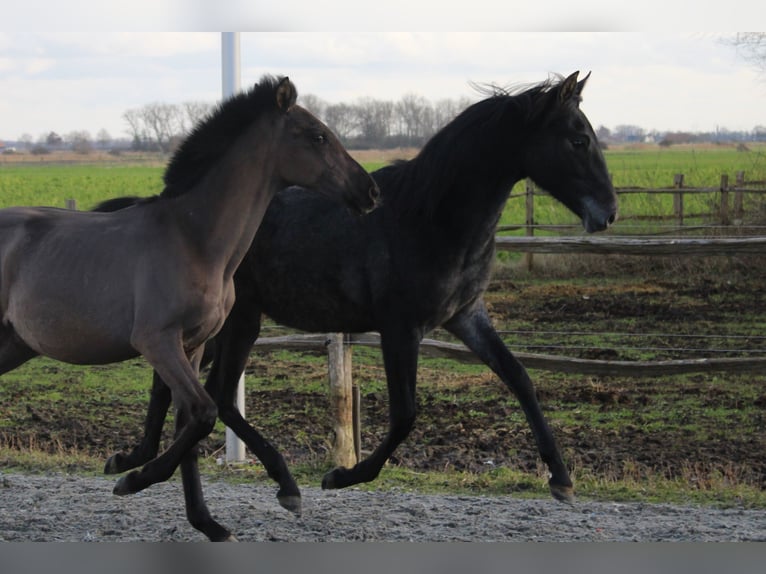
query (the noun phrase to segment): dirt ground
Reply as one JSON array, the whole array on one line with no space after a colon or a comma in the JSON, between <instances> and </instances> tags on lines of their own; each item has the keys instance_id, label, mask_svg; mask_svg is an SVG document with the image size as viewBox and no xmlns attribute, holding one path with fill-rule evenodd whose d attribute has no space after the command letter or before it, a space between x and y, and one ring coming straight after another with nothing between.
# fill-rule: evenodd
<instances>
[{"instance_id":1,"label":"dirt ground","mask_svg":"<svg viewBox=\"0 0 766 574\"><path fill-rule=\"evenodd\" d=\"M364 492L357 490L325 491L315 488L303 488L304 510L298 517L279 507L272 487L206 481L203 487L213 516L233 530L239 542L581 542L589 541L658 542L766 541L766 511L735 509L723 510L697 507L634 503L581 502L571 506L549 500L522 500L507 496L494 497L427 495L394 491ZM154 486L130 498L111 495L112 479L64 475L29 476L0 472L0 541L115 542L205 541L204 537L185 522L180 482L176 480Z\"/></svg>"}]
</instances>

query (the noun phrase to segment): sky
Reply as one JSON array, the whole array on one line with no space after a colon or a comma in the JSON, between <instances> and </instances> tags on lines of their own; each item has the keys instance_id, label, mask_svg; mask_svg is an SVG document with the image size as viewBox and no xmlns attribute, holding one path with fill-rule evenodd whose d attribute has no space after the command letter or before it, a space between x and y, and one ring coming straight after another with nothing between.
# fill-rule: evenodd
<instances>
[{"instance_id":1,"label":"sky","mask_svg":"<svg viewBox=\"0 0 766 574\"><path fill-rule=\"evenodd\" d=\"M420 32L392 32L350 25L309 28L315 13L296 20L270 14L267 3L250 0L261 7L261 29L240 33L241 82L245 88L266 73L291 76L300 94L312 94L329 103L351 103L361 97L396 100L406 94L418 94L434 102L444 98L480 98L472 84L491 83L507 86L540 82L552 74L591 73L581 106L595 126L637 125L647 130L680 131L751 130L766 123L766 77L723 40L735 32L654 30L634 32L621 20L604 21L600 27L617 31L578 31L578 20L543 31L484 29L469 17L434 30L424 18ZM70 26L40 24L31 10L0 21L0 139L14 140L27 133L36 138L51 131L63 134L86 129L93 137L103 128L113 137L128 137L122 113L152 102L217 101L221 96L221 32L196 32L204 24L229 24L202 7L197 20L165 21L165 29L182 28L175 31L112 32L109 25L87 30L89 19L80 19ZM76 11L83 0L53 3L46 16L55 24L64 4ZM112 27L120 23L126 2L116 0L109 5ZM458 22L480 31L460 32ZM346 0L327 0L320 5L344 4ZM392 11L402 0L390 0L386 5ZM172 9L177 0L166 0L160 3ZM480 7L489 0L473 0L470 5ZM71 18L71 11L59 17Z\"/></svg>"}]
</instances>

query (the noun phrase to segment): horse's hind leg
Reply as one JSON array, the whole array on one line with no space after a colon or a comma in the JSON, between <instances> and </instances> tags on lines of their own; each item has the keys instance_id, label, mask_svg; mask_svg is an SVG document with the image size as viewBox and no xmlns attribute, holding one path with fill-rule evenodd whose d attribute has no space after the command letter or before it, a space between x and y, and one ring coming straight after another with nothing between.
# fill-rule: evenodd
<instances>
[{"instance_id":1,"label":"horse's hind leg","mask_svg":"<svg viewBox=\"0 0 766 574\"><path fill-rule=\"evenodd\" d=\"M165 418L171 402L171 391L155 371L144 428L144 435L139 443L127 454L120 452L114 454L107 460L104 470L104 474L118 474L138 467L156 457L158 451Z\"/></svg>"},{"instance_id":2,"label":"horse's hind leg","mask_svg":"<svg viewBox=\"0 0 766 574\"><path fill-rule=\"evenodd\" d=\"M491 324L484 305L480 302L471 309L455 317L444 325L447 330L456 336L486 364L495 372L518 399L534 435L541 457L551 472L549 486L555 499L571 503L573 497L573 486L560 452L552 433L545 419L538 401L533 384L524 367L509 351Z\"/></svg>"},{"instance_id":3,"label":"horse's hind leg","mask_svg":"<svg viewBox=\"0 0 766 574\"><path fill-rule=\"evenodd\" d=\"M406 438L413 427L416 415L416 403L415 392L420 338L418 334L404 329L397 329L393 331L381 331L381 344L388 387L389 403L389 431L385 438L369 457L359 462L351 469L339 467L326 474L322 481L322 488L327 489L342 488L364 482L370 482L376 478L385 463L400 443Z\"/></svg>"},{"instance_id":4,"label":"horse's hind leg","mask_svg":"<svg viewBox=\"0 0 766 574\"><path fill-rule=\"evenodd\" d=\"M301 496L300 491L292 476L282 455L255 429L243 418L236 405L236 393L240 375L245 369L248 357L260 330L260 311L245 311L236 307L228 318L223 328L216 338L216 350L205 388L217 404L219 417L239 438L243 440L251 452L261 461L269 476L279 484L277 497L281 506L299 515L301 511Z\"/></svg>"}]
</instances>

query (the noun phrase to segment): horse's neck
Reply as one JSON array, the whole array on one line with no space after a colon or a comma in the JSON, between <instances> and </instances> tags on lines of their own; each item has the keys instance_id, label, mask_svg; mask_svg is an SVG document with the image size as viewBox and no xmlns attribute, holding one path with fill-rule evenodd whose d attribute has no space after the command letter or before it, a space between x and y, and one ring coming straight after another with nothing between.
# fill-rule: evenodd
<instances>
[{"instance_id":1,"label":"horse's neck","mask_svg":"<svg viewBox=\"0 0 766 574\"><path fill-rule=\"evenodd\" d=\"M486 172L463 180L470 183L452 185L444 194L433 215L435 223L453 235L457 242L467 247L482 244L494 238L496 228L513 185L520 179L518 174L501 174L491 178L486 178ZM475 168L470 171L481 172Z\"/></svg>"},{"instance_id":2,"label":"horse's neck","mask_svg":"<svg viewBox=\"0 0 766 574\"><path fill-rule=\"evenodd\" d=\"M264 144L264 149L249 152L246 159L234 152L225 158L206 175L196 187L178 198L178 205L193 236L192 241L206 261L214 265L222 265L225 274L232 276L247 251L261 222L267 207L279 188L270 165L268 148Z\"/></svg>"}]
</instances>

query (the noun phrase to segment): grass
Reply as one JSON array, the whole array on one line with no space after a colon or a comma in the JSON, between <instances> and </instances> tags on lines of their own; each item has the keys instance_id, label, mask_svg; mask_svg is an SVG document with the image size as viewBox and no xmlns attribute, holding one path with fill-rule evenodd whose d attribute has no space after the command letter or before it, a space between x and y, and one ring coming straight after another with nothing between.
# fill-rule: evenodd
<instances>
[{"instance_id":1,"label":"grass","mask_svg":"<svg viewBox=\"0 0 766 574\"><path fill-rule=\"evenodd\" d=\"M85 210L106 199L127 195L150 196L161 191L163 167L156 165L135 164L127 160L122 163L115 161L94 164L16 163L0 163L0 208L18 205L40 205L63 207L67 199L76 199L78 209ZM675 173L684 173L687 187L718 187L722 173L729 174L732 185L737 171L744 171L747 180L766 180L766 144L752 144L749 152L738 151L734 146L713 146L707 144L696 146L622 148L606 151L606 161L615 186L660 187L672 187ZM625 195L621 197L621 211L624 215L637 214L672 214L672 196ZM535 199L535 219L537 224L577 224L577 218L551 197L540 196ZM518 225L526 221L524 199L513 197L508 203L501 219L501 225ZM685 199L687 213L711 211L710 197L690 194ZM364 160L361 164L370 172L386 165L386 161ZM523 193L524 185L522 181L513 189L513 195Z\"/></svg>"}]
</instances>

